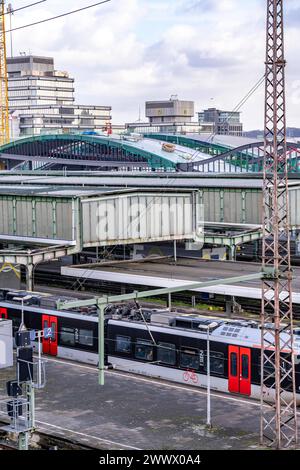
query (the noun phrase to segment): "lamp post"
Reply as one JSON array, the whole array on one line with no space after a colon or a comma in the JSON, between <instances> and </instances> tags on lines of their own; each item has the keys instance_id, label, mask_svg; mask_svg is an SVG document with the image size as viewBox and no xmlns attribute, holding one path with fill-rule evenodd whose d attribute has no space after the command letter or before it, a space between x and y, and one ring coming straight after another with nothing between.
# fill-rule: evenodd
<instances>
[{"instance_id":1,"label":"lamp post","mask_svg":"<svg viewBox=\"0 0 300 470\"><path fill-rule=\"evenodd\" d=\"M207 389L207 416L206 423L207 427L211 428L212 427L211 422L211 387L210 366L210 330L215 327L219 325L217 324L219 323L213 322L207 325L199 325L199 328L202 329L206 330L207 336Z\"/></svg>"}]
</instances>

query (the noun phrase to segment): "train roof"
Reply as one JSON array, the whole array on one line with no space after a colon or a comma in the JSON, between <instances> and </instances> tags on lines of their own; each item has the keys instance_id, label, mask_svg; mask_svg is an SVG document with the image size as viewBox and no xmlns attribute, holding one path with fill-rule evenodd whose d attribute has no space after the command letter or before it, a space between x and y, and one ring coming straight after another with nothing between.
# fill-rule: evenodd
<instances>
[{"instance_id":1,"label":"train roof","mask_svg":"<svg viewBox=\"0 0 300 470\"><path fill-rule=\"evenodd\" d=\"M261 332L259 322L251 320L236 320L227 318L211 317L207 317L203 315L191 314L176 312L171 312L167 309L160 309L142 308L143 315L140 314L140 309L133 305L122 304L120 305L108 305L109 309L106 312L106 319L112 324L117 324L122 325L129 324L134 328L147 330L149 328L159 332L167 331L168 333L179 334L184 331L185 336L189 336L198 337L207 335L207 330L209 330L209 337L213 340L236 344L245 343L249 343L253 347L260 347L261 341ZM41 308L41 305L36 305L31 303L32 299L43 299L43 312L55 313L59 317L87 320L94 322L98 322L98 314L96 308L84 308L79 310L59 311L53 308L57 300L62 299L61 297L45 293L0 289L0 300L2 292L2 299L16 308L21 308L21 299L26 298L24 305L37 313ZM294 328L295 347L296 353L300 355L300 328ZM267 326L271 332L266 334L266 339L272 345L274 337L271 331L274 325L268 324ZM287 334L284 330L286 325L282 325L281 341L283 345L287 342ZM65 297L66 301L70 299L75 300L71 297ZM9 300L5 300L8 294ZM145 323L145 318L147 321L147 326Z\"/></svg>"}]
</instances>

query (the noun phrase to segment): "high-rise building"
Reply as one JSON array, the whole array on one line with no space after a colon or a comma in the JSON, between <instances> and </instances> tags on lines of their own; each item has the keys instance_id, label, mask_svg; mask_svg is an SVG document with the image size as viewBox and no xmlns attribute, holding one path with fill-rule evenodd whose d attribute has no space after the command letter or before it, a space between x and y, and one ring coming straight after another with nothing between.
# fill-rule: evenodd
<instances>
[{"instance_id":1,"label":"high-rise building","mask_svg":"<svg viewBox=\"0 0 300 470\"><path fill-rule=\"evenodd\" d=\"M240 112L235 112L225 111L219 110L215 108L210 108L198 113L199 124L204 125L210 123L213 125L213 132L216 134L226 135L241 136L243 135L243 125L240 120Z\"/></svg>"},{"instance_id":2,"label":"high-rise building","mask_svg":"<svg viewBox=\"0 0 300 470\"><path fill-rule=\"evenodd\" d=\"M55 70L53 57L21 56L7 59L8 73L8 87L10 116L11 120L12 138L30 135L36 135L50 133L64 133L88 131L101 131L108 127L111 120L111 106L91 106L75 104L74 91L74 78L70 77L68 73Z\"/></svg>"}]
</instances>

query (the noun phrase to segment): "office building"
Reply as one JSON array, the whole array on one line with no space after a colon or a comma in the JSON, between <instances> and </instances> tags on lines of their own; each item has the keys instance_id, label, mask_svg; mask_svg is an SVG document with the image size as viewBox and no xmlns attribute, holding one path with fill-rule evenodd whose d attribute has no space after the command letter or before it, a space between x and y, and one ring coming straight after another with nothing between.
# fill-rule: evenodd
<instances>
[{"instance_id":1,"label":"office building","mask_svg":"<svg viewBox=\"0 0 300 470\"><path fill-rule=\"evenodd\" d=\"M75 104L74 90L74 79L69 76L68 72L55 70L53 57L21 56L7 59L8 71L8 89L11 126L11 137L15 138L30 135L36 135L54 133L64 133L90 131L102 131L106 129L111 120L111 106L91 106Z\"/></svg>"},{"instance_id":2,"label":"office building","mask_svg":"<svg viewBox=\"0 0 300 470\"><path fill-rule=\"evenodd\" d=\"M213 133L216 134L224 135L243 136L243 125L240 120L240 112L235 112L225 111L219 110L215 108L210 108L198 113L198 119L200 125L206 125L210 124L213 128Z\"/></svg>"}]
</instances>

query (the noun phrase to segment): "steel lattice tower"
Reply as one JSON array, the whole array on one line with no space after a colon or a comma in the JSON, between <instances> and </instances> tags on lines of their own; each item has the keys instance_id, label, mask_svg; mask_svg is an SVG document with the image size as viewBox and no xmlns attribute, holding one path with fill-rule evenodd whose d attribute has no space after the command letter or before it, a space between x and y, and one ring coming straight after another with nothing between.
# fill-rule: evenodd
<instances>
[{"instance_id":1,"label":"steel lattice tower","mask_svg":"<svg viewBox=\"0 0 300 470\"><path fill-rule=\"evenodd\" d=\"M261 326L262 330L261 339L262 352L261 357L261 444L268 444L277 448L288 447L297 443L297 431L293 337L292 286L292 274L290 260L290 242L286 133L285 94L285 72L284 43L283 0L267 0L268 7L267 16L266 87L265 106L265 131L263 225L263 269L272 268L271 277L263 279ZM283 391L288 386L292 394L287 396Z\"/></svg>"},{"instance_id":2,"label":"steel lattice tower","mask_svg":"<svg viewBox=\"0 0 300 470\"><path fill-rule=\"evenodd\" d=\"M7 70L6 47L5 20L4 4L4 0L0 0L0 82L1 80L0 87L0 145L6 144L9 140L9 118L8 95L8 83Z\"/></svg>"}]
</instances>

